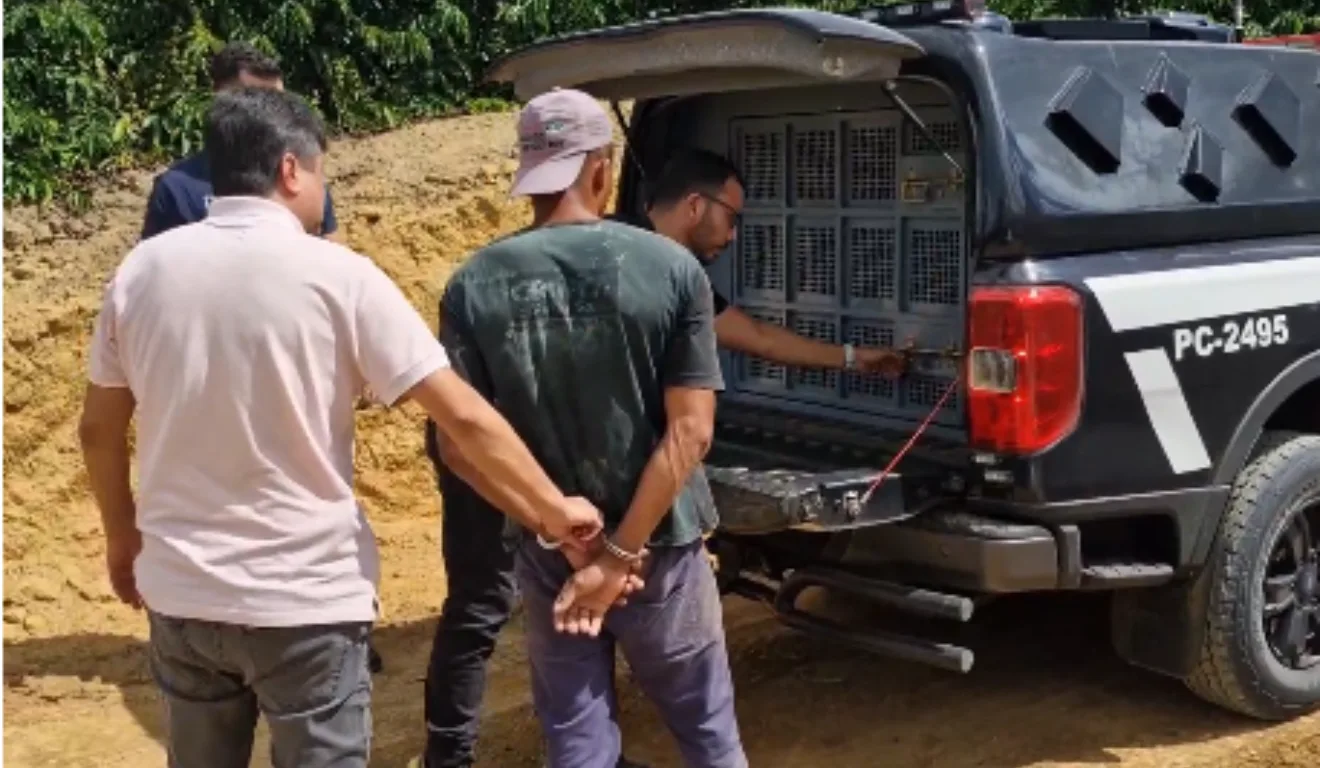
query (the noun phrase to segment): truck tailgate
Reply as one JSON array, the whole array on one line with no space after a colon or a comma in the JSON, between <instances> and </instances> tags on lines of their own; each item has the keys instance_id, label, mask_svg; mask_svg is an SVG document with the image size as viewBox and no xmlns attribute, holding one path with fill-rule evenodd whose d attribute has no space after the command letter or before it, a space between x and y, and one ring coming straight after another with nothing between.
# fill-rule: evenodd
<instances>
[{"instance_id":1,"label":"truck tailgate","mask_svg":"<svg viewBox=\"0 0 1320 768\"><path fill-rule=\"evenodd\" d=\"M722 532L741 534L764 534L787 530L838 531L896 522L919 514L927 500L962 486L962 470L967 466L967 449L955 441L923 440L921 447L908 454L871 494L867 493L909 435L864 430L816 418L810 419L736 406L722 409L717 441L706 461L706 472L720 515Z\"/></svg>"}]
</instances>

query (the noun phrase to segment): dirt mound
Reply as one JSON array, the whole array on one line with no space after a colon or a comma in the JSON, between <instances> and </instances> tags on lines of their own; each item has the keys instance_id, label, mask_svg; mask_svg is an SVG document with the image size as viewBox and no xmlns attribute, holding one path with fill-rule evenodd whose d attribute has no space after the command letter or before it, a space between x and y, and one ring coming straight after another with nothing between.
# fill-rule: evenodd
<instances>
[{"instance_id":1,"label":"dirt mound","mask_svg":"<svg viewBox=\"0 0 1320 768\"><path fill-rule=\"evenodd\" d=\"M104 283L137 238L151 175L138 172L95 194L88 211L78 214L22 208L5 212L4 496L5 640L124 625L129 615L113 601L100 570L100 523L89 497L76 440L76 426L85 380L87 344ZM490 239L525 223L527 213L504 193L515 163L492 136L512 136L511 115L488 115L419 125L391 135L341 143L332 148L330 171L341 225L353 248L370 256L399 283L424 316L434 322L438 292L456 262ZM401 517L436 517L436 499L429 467L417 460L421 450L420 416L408 408L361 412L357 459L359 491L374 522Z\"/></svg>"}]
</instances>

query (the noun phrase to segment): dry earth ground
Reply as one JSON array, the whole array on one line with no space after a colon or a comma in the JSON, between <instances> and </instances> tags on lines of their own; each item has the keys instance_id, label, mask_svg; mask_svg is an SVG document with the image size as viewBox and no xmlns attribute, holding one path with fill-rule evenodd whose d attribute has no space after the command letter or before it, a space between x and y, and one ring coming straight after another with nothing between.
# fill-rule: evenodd
<instances>
[{"instance_id":1,"label":"dry earth ground","mask_svg":"<svg viewBox=\"0 0 1320 768\"><path fill-rule=\"evenodd\" d=\"M1320 716L1271 727L1240 719L1200 703L1176 683L1123 666L1107 648L1104 600L1049 598L1006 601L991 607L967 639L980 654L974 673L960 677L846 651L781 629L761 606L730 597L727 615L743 733L754 767L1088 766L1313 768L1320 764ZM19 208L6 211L4 237L4 752L13 768L162 765L161 715L143 663L144 618L115 603L102 575L99 525L82 476L74 436L88 336L103 282L134 240L150 176L131 173L98 194L89 212L75 216ZM506 199L513 126L509 115L490 115L421 124L383 136L336 145L332 168L340 216L351 243L391 273L428 318L447 272L473 247L526 221L524 209ZM372 410L360 416L357 486L383 545L385 616L377 638L388 668L377 682L374 766L401 766L416 754L422 740L420 683L435 615L446 590L439 564L437 499L422 455L418 413ZM483 764L487 766L538 766L541 748L530 705L520 634L515 625L498 651L485 717ZM630 753L661 767L677 765L673 747L650 706L628 685L622 721Z\"/></svg>"}]
</instances>

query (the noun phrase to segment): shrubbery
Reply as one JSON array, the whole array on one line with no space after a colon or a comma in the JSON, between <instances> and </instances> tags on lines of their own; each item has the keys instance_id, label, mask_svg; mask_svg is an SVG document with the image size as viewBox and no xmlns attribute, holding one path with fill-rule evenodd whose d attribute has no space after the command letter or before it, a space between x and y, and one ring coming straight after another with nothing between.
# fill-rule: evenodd
<instances>
[{"instance_id":1,"label":"shrubbery","mask_svg":"<svg viewBox=\"0 0 1320 768\"><path fill-rule=\"evenodd\" d=\"M75 195L97 177L129 164L186 154L198 145L208 90L205 61L225 40L246 39L281 58L289 87L312 98L336 130L354 132L386 129L413 118L444 113L504 96L481 86L478 79L492 60L507 50L548 35L646 17L779 2L716 2L709 0L165 0L7 0L4 17L4 196L7 201L38 201ZM1301 32L1320 25L1320 0L1251 0L1247 5L1252 21L1275 33ZM1006 0L990 5L1016 19L1042 15L1089 15L1106 3L1089 0ZM1231 0L1192 0L1187 7L1231 19ZM874 3L826 0L807 4L839 10Z\"/></svg>"}]
</instances>

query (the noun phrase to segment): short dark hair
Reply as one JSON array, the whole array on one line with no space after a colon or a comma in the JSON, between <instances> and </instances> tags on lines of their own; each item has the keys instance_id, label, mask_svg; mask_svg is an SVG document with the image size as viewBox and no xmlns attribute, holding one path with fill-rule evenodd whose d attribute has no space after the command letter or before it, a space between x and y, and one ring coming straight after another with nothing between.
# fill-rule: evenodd
<instances>
[{"instance_id":1,"label":"short dark hair","mask_svg":"<svg viewBox=\"0 0 1320 768\"><path fill-rule=\"evenodd\" d=\"M266 54L248 42L236 41L227 44L212 57L209 67L209 71L213 87L219 88L238 80L241 74L245 73L264 80L274 80L283 78L280 64L275 58Z\"/></svg>"},{"instance_id":2,"label":"short dark hair","mask_svg":"<svg viewBox=\"0 0 1320 768\"><path fill-rule=\"evenodd\" d=\"M290 152L301 161L310 161L325 151L327 145L324 122L301 97L291 93L268 88L248 87L217 95L208 113L205 142L215 196L268 196L275 187L282 158Z\"/></svg>"},{"instance_id":3,"label":"short dark hair","mask_svg":"<svg viewBox=\"0 0 1320 768\"><path fill-rule=\"evenodd\" d=\"M716 153L696 148L683 148L674 153L666 163L652 187L649 199L649 206L664 208L677 203L690 194L697 192L714 195L731 179L742 185L743 181L736 166L726 158Z\"/></svg>"}]
</instances>

